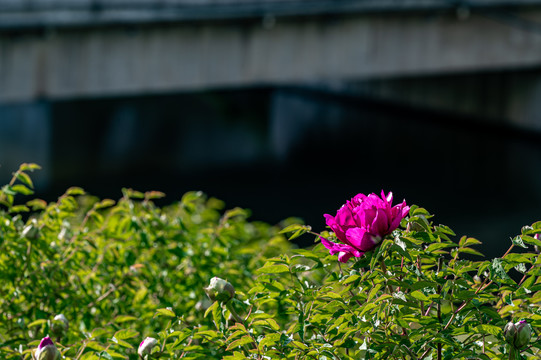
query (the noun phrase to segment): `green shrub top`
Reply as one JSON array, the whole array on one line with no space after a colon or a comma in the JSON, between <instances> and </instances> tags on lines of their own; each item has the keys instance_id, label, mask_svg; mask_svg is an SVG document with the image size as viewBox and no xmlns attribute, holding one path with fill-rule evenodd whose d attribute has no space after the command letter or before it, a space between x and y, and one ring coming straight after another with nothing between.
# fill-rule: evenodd
<instances>
[{"instance_id":1,"label":"green shrub top","mask_svg":"<svg viewBox=\"0 0 541 360\"><path fill-rule=\"evenodd\" d=\"M29 173L38 166L24 163L9 183L0 189L0 359L69 359L363 359L540 359L538 329L541 324L541 267L537 248L540 244L541 222L526 226L512 240L508 251L500 257L486 261L475 247L481 241L465 236L458 238L448 226L433 224L433 217L426 209L404 203L393 206L391 195L357 195L334 215L325 215L331 231L315 232L291 218L276 226L248 220L248 211L237 208L225 211L223 202L196 192L187 193L175 204L160 208L152 201L165 195L154 191L143 193L125 188L117 201L89 196L80 188L70 188L53 203L31 198L33 186ZM295 249L285 240L284 233L291 238L313 235L316 245L310 249Z\"/></svg>"}]
</instances>

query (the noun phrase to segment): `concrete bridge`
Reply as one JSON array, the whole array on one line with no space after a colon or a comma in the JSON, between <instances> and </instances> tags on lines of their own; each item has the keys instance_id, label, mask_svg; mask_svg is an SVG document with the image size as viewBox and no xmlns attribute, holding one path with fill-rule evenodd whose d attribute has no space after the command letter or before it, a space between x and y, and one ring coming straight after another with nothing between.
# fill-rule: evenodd
<instances>
[{"instance_id":1,"label":"concrete bridge","mask_svg":"<svg viewBox=\"0 0 541 360\"><path fill-rule=\"evenodd\" d=\"M459 73L526 69L541 66L541 0L480 0L462 1L440 0L100 0L0 0L0 102L6 103L102 96L111 96L270 84L341 85L372 79L416 78ZM401 98L399 90L390 92Z\"/></svg>"}]
</instances>

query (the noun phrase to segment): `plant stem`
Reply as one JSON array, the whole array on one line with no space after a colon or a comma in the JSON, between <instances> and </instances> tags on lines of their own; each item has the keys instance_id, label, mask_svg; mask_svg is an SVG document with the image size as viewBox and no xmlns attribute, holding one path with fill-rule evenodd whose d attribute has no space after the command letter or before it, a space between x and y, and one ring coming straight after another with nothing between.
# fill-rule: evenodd
<instances>
[{"instance_id":1,"label":"plant stem","mask_svg":"<svg viewBox=\"0 0 541 360\"><path fill-rule=\"evenodd\" d=\"M441 303L441 299L437 304L437 315L439 323L442 324ZM437 360L442 360L442 343L438 341L437 346ZM441 270L442 272L443 263L443 259L441 256L438 260L438 269L437 267L438 274ZM442 288L441 285L438 285L437 290L438 295L442 296L441 295Z\"/></svg>"},{"instance_id":2,"label":"plant stem","mask_svg":"<svg viewBox=\"0 0 541 360\"><path fill-rule=\"evenodd\" d=\"M235 320L235 321L240 323L244 325L244 321L238 314L235 310L231 302L232 301L230 301L225 304L227 309L228 309Z\"/></svg>"},{"instance_id":3,"label":"plant stem","mask_svg":"<svg viewBox=\"0 0 541 360\"><path fill-rule=\"evenodd\" d=\"M387 277L387 268L385 264L384 259L381 259L380 261L380 265L384 275L384 277L387 281L386 275ZM390 293L394 293L394 289L392 285L387 285ZM385 282L387 282L386 280Z\"/></svg>"}]
</instances>

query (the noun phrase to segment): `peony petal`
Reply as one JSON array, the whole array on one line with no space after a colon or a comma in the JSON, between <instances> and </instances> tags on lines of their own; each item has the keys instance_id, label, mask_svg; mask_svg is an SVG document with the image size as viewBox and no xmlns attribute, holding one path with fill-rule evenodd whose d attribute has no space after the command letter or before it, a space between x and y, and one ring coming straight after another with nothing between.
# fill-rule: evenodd
<instances>
[{"instance_id":1,"label":"peony petal","mask_svg":"<svg viewBox=\"0 0 541 360\"><path fill-rule=\"evenodd\" d=\"M45 336L41 341L38 347L38 349L40 349L46 346L53 345L54 347L54 344L52 340L51 340L49 336Z\"/></svg>"},{"instance_id":2,"label":"peony petal","mask_svg":"<svg viewBox=\"0 0 541 360\"><path fill-rule=\"evenodd\" d=\"M359 228L354 228L347 230L346 235L349 241L354 247L362 252L370 251L376 247L381 240L382 239L374 239L372 234L368 233L365 229Z\"/></svg>"},{"instance_id":3,"label":"peony petal","mask_svg":"<svg viewBox=\"0 0 541 360\"><path fill-rule=\"evenodd\" d=\"M366 195L359 193L349 201L348 200L348 205L349 205L353 208L358 206L366 199Z\"/></svg>"},{"instance_id":4,"label":"peony petal","mask_svg":"<svg viewBox=\"0 0 541 360\"><path fill-rule=\"evenodd\" d=\"M365 203L366 203L377 208L385 208L386 205L384 199L381 198L377 195L373 193L372 193L365 199Z\"/></svg>"},{"instance_id":5,"label":"peony petal","mask_svg":"<svg viewBox=\"0 0 541 360\"><path fill-rule=\"evenodd\" d=\"M383 237L389 233L390 233L389 228L389 223L388 218L384 209L377 209L375 218L374 219L371 225L370 232L371 233Z\"/></svg>"},{"instance_id":6,"label":"peony petal","mask_svg":"<svg viewBox=\"0 0 541 360\"><path fill-rule=\"evenodd\" d=\"M386 199L386 202L390 205L392 204L393 198L393 193L391 192L390 191L386 197L385 198L384 192L382 189L382 199Z\"/></svg>"},{"instance_id":7,"label":"peony petal","mask_svg":"<svg viewBox=\"0 0 541 360\"><path fill-rule=\"evenodd\" d=\"M395 206L392 210L393 217L391 223L389 230L391 232L397 228L400 224L401 220L408 214L410 207L408 207L404 201L403 203Z\"/></svg>"},{"instance_id":8,"label":"peony petal","mask_svg":"<svg viewBox=\"0 0 541 360\"><path fill-rule=\"evenodd\" d=\"M405 199L401 205L403 206L401 210L401 217L403 218L407 216L409 212L410 208L411 207L407 206L405 201Z\"/></svg>"},{"instance_id":9,"label":"peony petal","mask_svg":"<svg viewBox=\"0 0 541 360\"><path fill-rule=\"evenodd\" d=\"M329 251L331 255L339 253L339 261L345 262L353 256L357 257L361 257L364 253L348 245L342 244L338 244L330 241L322 237L320 237L322 243Z\"/></svg>"},{"instance_id":10,"label":"peony petal","mask_svg":"<svg viewBox=\"0 0 541 360\"><path fill-rule=\"evenodd\" d=\"M333 255L336 253L340 251L339 246L339 244L332 242L322 237L320 237L321 242L324 246L326 248L329 250L330 250L330 254Z\"/></svg>"},{"instance_id":11,"label":"peony petal","mask_svg":"<svg viewBox=\"0 0 541 360\"><path fill-rule=\"evenodd\" d=\"M360 220L359 222L361 223L359 226L364 228L367 229L371 226L375 217L376 217L377 207L366 204L365 206L363 203L363 206L358 208L358 216Z\"/></svg>"},{"instance_id":12,"label":"peony petal","mask_svg":"<svg viewBox=\"0 0 541 360\"><path fill-rule=\"evenodd\" d=\"M348 252L339 252L338 257L338 261L344 263L348 261L353 255L352 253Z\"/></svg>"},{"instance_id":13,"label":"peony petal","mask_svg":"<svg viewBox=\"0 0 541 360\"><path fill-rule=\"evenodd\" d=\"M386 197L384 192L382 189L381 196L385 203L385 210L387 214L389 220L391 219L391 215L390 217L391 211L393 198L393 194L391 191Z\"/></svg>"},{"instance_id":14,"label":"peony petal","mask_svg":"<svg viewBox=\"0 0 541 360\"><path fill-rule=\"evenodd\" d=\"M353 218L352 210L347 206L342 206L337 212L335 219L336 223L341 225L339 226L343 227L347 227L356 226L355 222Z\"/></svg>"},{"instance_id":15,"label":"peony petal","mask_svg":"<svg viewBox=\"0 0 541 360\"><path fill-rule=\"evenodd\" d=\"M339 239L345 239L345 232L341 227L336 221L335 217L332 216L328 214L325 214L324 216L326 220L326 224L329 226Z\"/></svg>"}]
</instances>

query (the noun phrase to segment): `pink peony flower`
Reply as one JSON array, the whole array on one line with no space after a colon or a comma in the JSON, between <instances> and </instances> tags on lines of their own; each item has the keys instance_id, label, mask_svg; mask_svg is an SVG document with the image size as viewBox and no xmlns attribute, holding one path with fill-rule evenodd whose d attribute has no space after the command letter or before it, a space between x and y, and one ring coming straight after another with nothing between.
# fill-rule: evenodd
<instances>
[{"instance_id":1,"label":"pink peony flower","mask_svg":"<svg viewBox=\"0 0 541 360\"><path fill-rule=\"evenodd\" d=\"M340 208L334 217L328 214L325 214L326 223L334 232L338 238L343 244L334 243L321 237L322 244L329 250L332 255L338 253L338 261L345 262L353 256L358 257L378 246L385 237L398 227L401 221L407 214L410 208L407 206L405 201L393 207L392 202L393 197L390 191L387 197L383 190L380 197L373 193L367 196L363 194L358 194Z\"/></svg>"}]
</instances>

